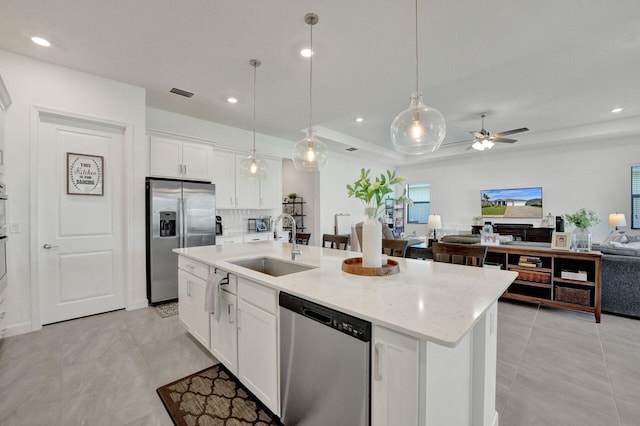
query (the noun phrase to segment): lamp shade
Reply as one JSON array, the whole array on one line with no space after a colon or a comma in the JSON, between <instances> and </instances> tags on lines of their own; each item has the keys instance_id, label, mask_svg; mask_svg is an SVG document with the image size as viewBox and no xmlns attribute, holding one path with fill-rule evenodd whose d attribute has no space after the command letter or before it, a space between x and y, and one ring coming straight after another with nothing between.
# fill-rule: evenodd
<instances>
[{"instance_id":1,"label":"lamp shade","mask_svg":"<svg viewBox=\"0 0 640 426\"><path fill-rule=\"evenodd\" d=\"M240 164L240 171L241 175L249 178L250 180L255 179L265 179L268 174L268 166L266 162L261 158L257 155L255 150L252 150L251 154L247 157L242 160Z\"/></svg>"},{"instance_id":2,"label":"lamp shade","mask_svg":"<svg viewBox=\"0 0 640 426\"><path fill-rule=\"evenodd\" d=\"M428 227L432 229L441 229L442 227L441 216L439 215L429 215L428 220Z\"/></svg>"},{"instance_id":3,"label":"lamp shade","mask_svg":"<svg viewBox=\"0 0 640 426\"><path fill-rule=\"evenodd\" d=\"M609 217L608 222L609 226L617 226L615 227L623 226L627 226L625 215L621 213L613 213L609 215Z\"/></svg>"},{"instance_id":4,"label":"lamp shade","mask_svg":"<svg viewBox=\"0 0 640 426\"><path fill-rule=\"evenodd\" d=\"M328 159L328 152L326 144L314 135L314 130L309 129L305 138L295 144L293 158L294 166L299 170L313 172L321 170L327 165Z\"/></svg>"},{"instance_id":5,"label":"lamp shade","mask_svg":"<svg viewBox=\"0 0 640 426\"><path fill-rule=\"evenodd\" d=\"M437 151L440 147L446 132L446 126L444 118L438 110L427 106L422 101L422 93L414 92L411 97L411 100L409 108L400 113L393 121L391 127L391 138L395 150L403 154L416 155Z\"/></svg>"}]
</instances>

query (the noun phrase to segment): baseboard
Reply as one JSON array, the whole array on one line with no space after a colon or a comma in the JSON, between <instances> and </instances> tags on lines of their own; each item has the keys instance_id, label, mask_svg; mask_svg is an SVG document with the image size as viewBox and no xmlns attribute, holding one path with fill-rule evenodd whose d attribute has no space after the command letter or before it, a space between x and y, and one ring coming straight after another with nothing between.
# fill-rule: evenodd
<instances>
[{"instance_id":1,"label":"baseboard","mask_svg":"<svg viewBox=\"0 0 640 426\"><path fill-rule=\"evenodd\" d=\"M5 337L8 337L28 333L33 331L31 322L25 322L21 323L7 326L6 330Z\"/></svg>"},{"instance_id":2,"label":"baseboard","mask_svg":"<svg viewBox=\"0 0 640 426\"><path fill-rule=\"evenodd\" d=\"M139 299L135 301L130 305L125 308L129 311L144 308L148 307L148 301L145 297L144 299Z\"/></svg>"}]
</instances>

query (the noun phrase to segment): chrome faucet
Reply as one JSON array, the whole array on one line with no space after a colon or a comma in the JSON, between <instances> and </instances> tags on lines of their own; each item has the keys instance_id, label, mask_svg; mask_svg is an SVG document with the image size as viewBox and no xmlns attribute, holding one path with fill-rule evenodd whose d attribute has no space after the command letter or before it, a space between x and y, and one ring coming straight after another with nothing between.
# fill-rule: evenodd
<instances>
[{"instance_id":1,"label":"chrome faucet","mask_svg":"<svg viewBox=\"0 0 640 426\"><path fill-rule=\"evenodd\" d=\"M291 215L286 213L281 213L276 219L274 224L274 228L276 228L280 220L284 217L288 218L292 224L292 234L291 241L292 239L291 259L296 261L301 253L297 247L296 238L296 224L295 220Z\"/></svg>"}]
</instances>

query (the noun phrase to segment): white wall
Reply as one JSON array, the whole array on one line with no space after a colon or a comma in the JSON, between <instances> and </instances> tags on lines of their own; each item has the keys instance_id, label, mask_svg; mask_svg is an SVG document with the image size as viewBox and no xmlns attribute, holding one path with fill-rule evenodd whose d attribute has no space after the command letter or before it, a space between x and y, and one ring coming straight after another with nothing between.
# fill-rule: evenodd
<instances>
[{"instance_id":1,"label":"white wall","mask_svg":"<svg viewBox=\"0 0 640 426\"><path fill-rule=\"evenodd\" d=\"M352 225L366 219L364 207L360 199L347 198L346 185L354 183L360 176L361 168L371 169L371 178L390 170L395 170L392 166L381 163L375 164L370 161L359 159L356 152L350 155L339 154L331 152L327 167L320 172L318 198L318 209L317 216L319 220L315 225L315 233L319 236L317 245L321 245L321 237L322 233L334 234L334 217L336 213L350 214Z\"/></svg>"},{"instance_id":2,"label":"white wall","mask_svg":"<svg viewBox=\"0 0 640 426\"><path fill-rule=\"evenodd\" d=\"M131 161L133 172L127 183L134 190L131 194L128 214L132 218L130 232L133 240L129 242L129 255L134 268L131 276L127 277L133 282L126 300L129 308L146 306L146 286L144 228L144 167L146 159L144 138L145 126L145 94L144 89L93 75L38 61L0 50L0 67L4 80L13 100L13 104L6 113L6 178L9 196L8 211L8 222L20 224L21 232L9 234L8 249L8 335L32 331L32 291L31 260L32 236L30 230L30 219L35 212L35 207L30 204L32 179L36 178L37 170L30 170L31 114L34 106L75 114L133 125L133 157Z\"/></svg>"},{"instance_id":3,"label":"white wall","mask_svg":"<svg viewBox=\"0 0 640 426\"><path fill-rule=\"evenodd\" d=\"M474 216L480 215L480 190L543 186L543 202L544 216L551 212L554 216L573 213L582 207L595 211L602 222L592 229L594 242L602 241L611 230L607 223L609 212L624 212L630 224L630 165L640 163L640 145L636 136L612 140L600 140L566 144L546 144L544 149L492 150L465 157L414 166L398 167L398 173L407 177L409 182L431 182L431 211L441 215L444 226L455 224L465 225L469 230ZM500 220L500 222L531 223L539 227L540 220ZM566 226L565 230L573 231L573 226ZM626 228L628 233L637 233Z\"/></svg>"},{"instance_id":4,"label":"white wall","mask_svg":"<svg viewBox=\"0 0 640 426\"><path fill-rule=\"evenodd\" d=\"M311 232L311 236L310 245L320 245L321 240L315 229L315 225L317 221L318 201L316 195L317 181L320 175L319 173L313 173L297 170L294 165L292 159L284 159L282 173L283 180L282 184L283 190L283 197L287 197L289 194L294 192L305 201L304 208L305 217L304 218L305 232Z\"/></svg>"},{"instance_id":5,"label":"white wall","mask_svg":"<svg viewBox=\"0 0 640 426\"><path fill-rule=\"evenodd\" d=\"M253 140L252 131L232 127L155 108L147 107L146 112L146 125L148 130L156 130L177 135L201 139L205 142L211 142L215 147L249 153ZM260 155L283 158L291 155L294 142L258 133L256 133L256 151Z\"/></svg>"}]
</instances>

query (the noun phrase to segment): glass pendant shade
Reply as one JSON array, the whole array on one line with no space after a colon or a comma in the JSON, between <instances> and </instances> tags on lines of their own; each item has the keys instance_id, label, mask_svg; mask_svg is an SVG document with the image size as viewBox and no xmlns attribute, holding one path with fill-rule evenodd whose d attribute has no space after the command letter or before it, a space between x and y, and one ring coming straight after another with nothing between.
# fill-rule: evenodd
<instances>
[{"instance_id":1,"label":"glass pendant shade","mask_svg":"<svg viewBox=\"0 0 640 426\"><path fill-rule=\"evenodd\" d=\"M395 150L401 153L411 155L417 155L437 151L441 145L446 133L446 126L444 118L438 110L424 105L422 101L422 93L414 92L411 97L410 107L399 114L393 121L391 127L391 138Z\"/></svg>"},{"instance_id":2,"label":"glass pendant shade","mask_svg":"<svg viewBox=\"0 0 640 426\"><path fill-rule=\"evenodd\" d=\"M265 160L258 156L255 150L252 150L251 154L246 158L242 160L240 164L241 169L240 170L241 175L247 177L251 180L256 179L263 179L267 177L268 171L268 166Z\"/></svg>"},{"instance_id":3,"label":"glass pendant shade","mask_svg":"<svg viewBox=\"0 0 640 426\"><path fill-rule=\"evenodd\" d=\"M328 150L326 144L316 137L313 130L308 130L305 138L296 143L294 147L293 160L295 168L299 170L313 172L321 170L327 165L328 159Z\"/></svg>"}]
</instances>

